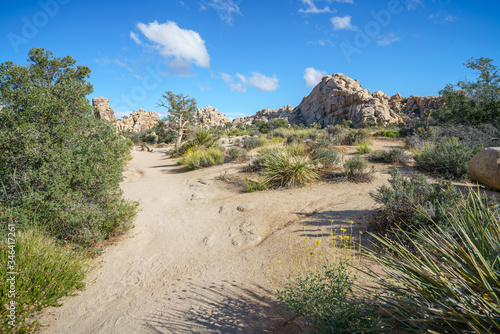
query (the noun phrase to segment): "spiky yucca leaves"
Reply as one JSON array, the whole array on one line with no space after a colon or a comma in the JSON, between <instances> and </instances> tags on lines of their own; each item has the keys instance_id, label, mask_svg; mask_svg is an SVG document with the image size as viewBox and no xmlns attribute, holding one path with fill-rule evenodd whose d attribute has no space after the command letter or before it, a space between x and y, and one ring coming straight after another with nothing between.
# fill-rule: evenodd
<instances>
[{"instance_id":1,"label":"spiky yucca leaves","mask_svg":"<svg viewBox=\"0 0 500 334\"><path fill-rule=\"evenodd\" d=\"M265 183L276 186L283 186L290 187L302 185L317 180L319 177L315 170L313 162L308 156L293 155L289 151L281 150L273 150L263 156L261 163L265 171Z\"/></svg>"},{"instance_id":2,"label":"spiky yucca leaves","mask_svg":"<svg viewBox=\"0 0 500 334\"><path fill-rule=\"evenodd\" d=\"M379 297L401 328L417 332L444 333L500 333L500 215L492 203L471 189L468 198L459 209L448 217L449 223L455 233L448 233L439 225L412 233L412 240L410 245L374 235L381 247L388 251L381 254L368 250L369 257L378 262L387 274L383 279L375 273L370 271L371 276L375 278L382 293ZM409 232L400 231L405 235Z\"/></svg>"}]
</instances>

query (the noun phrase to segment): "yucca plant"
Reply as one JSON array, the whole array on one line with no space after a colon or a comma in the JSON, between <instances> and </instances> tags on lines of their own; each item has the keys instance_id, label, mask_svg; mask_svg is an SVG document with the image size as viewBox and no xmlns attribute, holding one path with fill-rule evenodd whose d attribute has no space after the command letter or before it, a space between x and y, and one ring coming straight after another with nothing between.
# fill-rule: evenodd
<instances>
[{"instance_id":1,"label":"yucca plant","mask_svg":"<svg viewBox=\"0 0 500 334\"><path fill-rule=\"evenodd\" d=\"M390 240L381 236L373 235L385 252L381 254L376 251L368 250L369 257L379 263L387 274L382 278L372 271L368 273L378 282L379 297L392 317L396 320L399 328L415 332L444 333L500 333L500 216L495 204L477 192L469 189L469 195L460 208L448 216L448 222L454 233L447 232L438 224L419 231L410 232L400 231L407 239L411 240L410 244Z\"/></svg>"},{"instance_id":2,"label":"yucca plant","mask_svg":"<svg viewBox=\"0 0 500 334\"><path fill-rule=\"evenodd\" d=\"M297 156L293 155L287 151L274 150L263 156L261 163L265 171L265 183L270 185L291 187L305 184L317 180L319 177L314 168L313 160L306 156Z\"/></svg>"}]
</instances>

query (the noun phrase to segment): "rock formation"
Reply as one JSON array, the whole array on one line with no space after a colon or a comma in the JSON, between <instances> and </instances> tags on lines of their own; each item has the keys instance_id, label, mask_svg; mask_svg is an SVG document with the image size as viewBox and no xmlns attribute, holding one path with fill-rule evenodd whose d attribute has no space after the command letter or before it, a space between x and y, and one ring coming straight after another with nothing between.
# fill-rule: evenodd
<instances>
[{"instance_id":1,"label":"rock formation","mask_svg":"<svg viewBox=\"0 0 500 334\"><path fill-rule=\"evenodd\" d=\"M239 118L234 119L231 126L235 127L239 124L246 125L250 125L253 121L257 121L268 122L273 119L278 118L289 119L290 116L292 116L293 108L289 104L279 109L270 110L269 108L258 111L255 115L251 116L247 116Z\"/></svg>"},{"instance_id":2,"label":"rock formation","mask_svg":"<svg viewBox=\"0 0 500 334\"><path fill-rule=\"evenodd\" d=\"M471 160L468 169L468 176L470 180L474 182L478 182L484 185L495 189L500 190L500 147L492 147L484 150L480 152L475 156Z\"/></svg>"},{"instance_id":3,"label":"rock formation","mask_svg":"<svg viewBox=\"0 0 500 334\"><path fill-rule=\"evenodd\" d=\"M232 121L223 114L218 112L218 109L214 108L208 105L207 107L199 109L196 111L193 117L194 119L194 123L198 126L209 128L213 126L223 126L227 123Z\"/></svg>"},{"instance_id":4,"label":"rock formation","mask_svg":"<svg viewBox=\"0 0 500 334\"><path fill-rule=\"evenodd\" d=\"M354 128L370 122L384 122L391 123L400 121L400 116L392 110L389 104L390 99L387 95L380 91L370 94L369 89L363 89L359 82L340 73L332 75L324 76L321 81L308 96L304 97L301 103L294 110L306 125L314 123L325 125L339 123L344 120L352 120Z\"/></svg>"},{"instance_id":5,"label":"rock formation","mask_svg":"<svg viewBox=\"0 0 500 334\"><path fill-rule=\"evenodd\" d=\"M113 122L117 120L114 113L113 109L110 107L109 100L110 99L102 97L92 98L92 105L97 108L96 117L98 118L107 120Z\"/></svg>"},{"instance_id":6,"label":"rock formation","mask_svg":"<svg viewBox=\"0 0 500 334\"><path fill-rule=\"evenodd\" d=\"M158 115L155 111L146 111L141 108L140 111L134 110L130 116L124 117L116 122L116 127L118 131L125 131L129 130L134 132L138 132L150 129L156 125L160 119Z\"/></svg>"}]
</instances>

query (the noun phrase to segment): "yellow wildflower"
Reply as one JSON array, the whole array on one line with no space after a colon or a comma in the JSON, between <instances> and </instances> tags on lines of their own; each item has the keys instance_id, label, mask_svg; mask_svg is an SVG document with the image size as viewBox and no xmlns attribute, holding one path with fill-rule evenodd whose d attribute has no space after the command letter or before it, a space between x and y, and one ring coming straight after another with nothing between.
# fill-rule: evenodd
<instances>
[{"instance_id":1,"label":"yellow wildflower","mask_svg":"<svg viewBox=\"0 0 500 334\"><path fill-rule=\"evenodd\" d=\"M315 243L316 246L319 246L321 244L321 240L317 240Z\"/></svg>"},{"instance_id":2,"label":"yellow wildflower","mask_svg":"<svg viewBox=\"0 0 500 334\"><path fill-rule=\"evenodd\" d=\"M346 232L346 229L342 228L341 229L342 232Z\"/></svg>"}]
</instances>

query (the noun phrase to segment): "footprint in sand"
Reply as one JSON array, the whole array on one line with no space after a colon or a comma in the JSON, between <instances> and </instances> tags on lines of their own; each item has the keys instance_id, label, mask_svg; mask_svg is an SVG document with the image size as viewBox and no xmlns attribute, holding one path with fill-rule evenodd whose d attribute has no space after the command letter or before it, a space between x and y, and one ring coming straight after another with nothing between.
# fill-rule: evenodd
<instances>
[{"instance_id":1,"label":"footprint in sand","mask_svg":"<svg viewBox=\"0 0 500 334\"><path fill-rule=\"evenodd\" d=\"M237 247L242 246L251 246L257 244L261 239L260 235L258 234L254 223L249 221L245 221L239 225L238 232L237 234L231 241L232 244Z\"/></svg>"}]
</instances>

